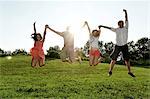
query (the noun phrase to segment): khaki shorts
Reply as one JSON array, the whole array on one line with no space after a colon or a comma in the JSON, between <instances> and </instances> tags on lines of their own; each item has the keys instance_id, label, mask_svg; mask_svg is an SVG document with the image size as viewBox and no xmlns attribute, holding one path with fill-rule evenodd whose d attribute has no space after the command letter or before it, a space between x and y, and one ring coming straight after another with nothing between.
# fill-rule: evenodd
<instances>
[{"instance_id":1,"label":"khaki shorts","mask_svg":"<svg viewBox=\"0 0 150 99\"><path fill-rule=\"evenodd\" d=\"M66 61L68 59L73 62L74 60L74 49L72 48L63 48L62 52L60 53L60 57L62 61Z\"/></svg>"}]
</instances>

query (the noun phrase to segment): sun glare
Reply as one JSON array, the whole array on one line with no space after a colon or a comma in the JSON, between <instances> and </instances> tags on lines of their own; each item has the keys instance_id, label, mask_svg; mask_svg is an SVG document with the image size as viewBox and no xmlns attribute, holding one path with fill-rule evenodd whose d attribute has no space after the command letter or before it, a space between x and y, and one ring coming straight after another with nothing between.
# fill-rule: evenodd
<instances>
[{"instance_id":1,"label":"sun glare","mask_svg":"<svg viewBox=\"0 0 150 99\"><path fill-rule=\"evenodd\" d=\"M82 27L84 23L85 20L83 20L79 17L75 17L77 18L74 18L74 20L68 21L71 23L69 24L70 30L69 28L70 34L71 32L74 36L74 43L75 47L83 47L87 41L88 39L88 33L85 33L88 31L84 31L87 29Z\"/></svg>"},{"instance_id":2,"label":"sun glare","mask_svg":"<svg viewBox=\"0 0 150 99\"><path fill-rule=\"evenodd\" d=\"M6 59L11 60L13 58L11 56L7 56Z\"/></svg>"}]
</instances>

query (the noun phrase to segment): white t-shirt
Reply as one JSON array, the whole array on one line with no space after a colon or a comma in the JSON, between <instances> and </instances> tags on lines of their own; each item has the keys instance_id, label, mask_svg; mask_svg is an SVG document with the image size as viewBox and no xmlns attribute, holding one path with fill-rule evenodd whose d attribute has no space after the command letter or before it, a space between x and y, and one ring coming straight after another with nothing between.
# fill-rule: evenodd
<instances>
[{"instance_id":1,"label":"white t-shirt","mask_svg":"<svg viewBox=\"0 0 150 99\"><path fill-rule=\"evenodd\" d=\"M65 47L74 47L74 37L73 33L71 33L68 31L64 31L62 36L64 39L64 43Z\"/></svg>"},{"instance_id":2,"label":"white t-shirt","mask_svg":"<svg viewBox=\"0 0 150 99\"><path fill-rule=\"evenodd\" d=\"M128 21L125 21L125 26L122 28L112 28L111 26L111 30L116 33L116 45L121 46L125 45L126 43L127 45L128 35Z\"/></svg>"},{"instance_id":3,"label":"white t-shirt","mask_svg":"<svg viewBox=\"0 0 150 99\"><path fill-rule=\"evenodd\" d=\"M98 37L93 37L95 36L90 35L90 41L89 39L90 47L95 48L99 48L98 43L99 39L99 35Z\"/></svg>"}]
</instances>

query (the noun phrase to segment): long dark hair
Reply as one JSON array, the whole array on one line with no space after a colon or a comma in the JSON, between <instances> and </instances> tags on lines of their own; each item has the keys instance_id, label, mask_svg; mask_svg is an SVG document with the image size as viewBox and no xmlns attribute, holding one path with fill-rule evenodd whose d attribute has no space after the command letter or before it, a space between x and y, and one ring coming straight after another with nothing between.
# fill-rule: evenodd
<instances>
[{"instance_id":1,"label":"long dark hair","mask_svg":"<svg viewBox=\"0 0 150 99\"><path fill-rule=\"evenodd\" d=\"M38 34L41 38L42 40L42 37L40 33L33 33L32 35L31 33L31 38L35 40L33 41L37 41L37 36Z\"/></svg>"},{"instance_id":2,"label":"long dark hair","mask_svg":"<svg viewBox=\"0 0 150 99\"><path fill-rule=\"evenodd\" d=\"M38 34L34 33L32 35L31 33L31 38L35 41L37 41L37 35Z\"/></svg>"}]
</instances>

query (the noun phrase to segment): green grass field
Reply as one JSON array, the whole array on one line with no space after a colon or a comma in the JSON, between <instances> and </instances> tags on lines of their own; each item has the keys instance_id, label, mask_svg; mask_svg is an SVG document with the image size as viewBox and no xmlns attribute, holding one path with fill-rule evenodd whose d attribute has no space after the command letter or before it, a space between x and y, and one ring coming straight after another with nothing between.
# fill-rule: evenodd
<instances>
[{"instance_id":1,"label":"green grass field","mask_svg":"<svg viewBox=\"0 0 150 99\"><path fill-rule=\"evenodd\" d=\"M83 62L82 64L76 63L72 64L66 63L64 63L59 60L52 60L46 61L46 66L37 68L32 68L30 65L31 57L29 56L17 56L13 57L9 60L4 57L0 59L0 98L5 99L3 98L12 99L41 99L45 98L56 99L150 99L150 69L146 68L132 67L132 71L136 74L136 78L134 78L130 77L127 73L127 68L124 66L119 65L115 65L115 67L113 71L113 75L110 77L108 77L107 72L110 64L106 64L102 63L95 67L91 67L89 66L87 61Z\"/></svg>"}]
</instances>

